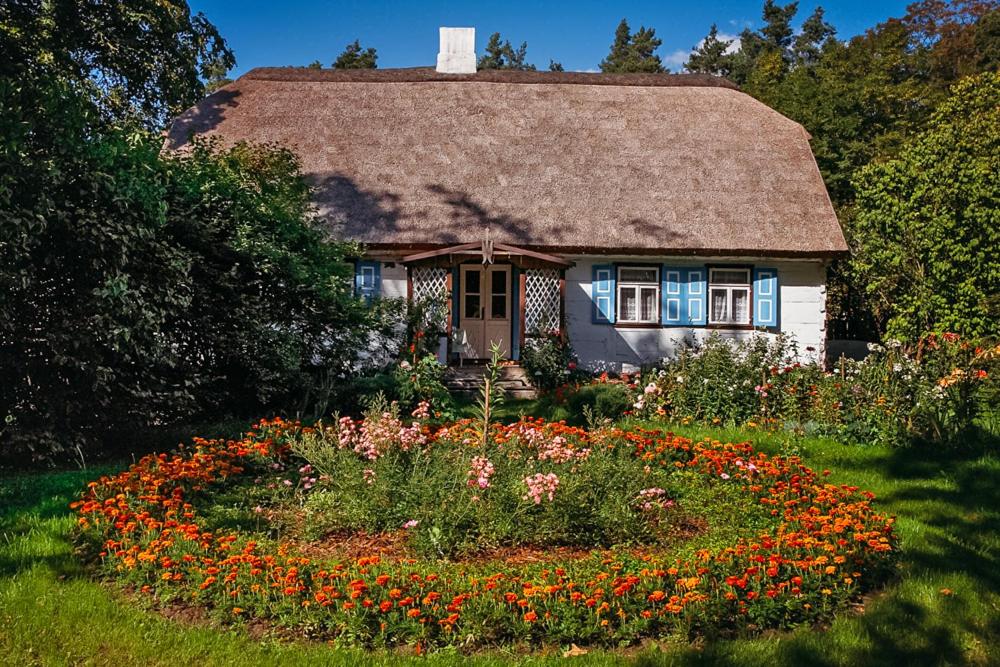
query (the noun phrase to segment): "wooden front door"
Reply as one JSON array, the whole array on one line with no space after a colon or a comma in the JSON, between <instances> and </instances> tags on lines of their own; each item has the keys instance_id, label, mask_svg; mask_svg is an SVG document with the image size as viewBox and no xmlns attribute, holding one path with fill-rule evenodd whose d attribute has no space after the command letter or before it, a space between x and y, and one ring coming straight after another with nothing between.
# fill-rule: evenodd
<instances>
[{"instance_id":1,"label":"wooden front door","mask_svg":"<svg viewBox=\"0 0 1000 667\"><path fill-rule=\"evenodd\" d=\"M460 328L464 334L462 356L471 359L489 359L491 343L500 344L504 358L510 358L511 314L511 267L507 265L462 265L461 270L461 307Z\"/></svg>"}]
</instances>

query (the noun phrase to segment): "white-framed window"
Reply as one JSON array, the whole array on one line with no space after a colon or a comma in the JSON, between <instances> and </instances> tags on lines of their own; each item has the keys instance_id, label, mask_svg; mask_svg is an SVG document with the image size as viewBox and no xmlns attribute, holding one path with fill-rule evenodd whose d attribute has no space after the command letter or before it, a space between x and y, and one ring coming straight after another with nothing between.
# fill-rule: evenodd
<instances>
[{"instance_id":1,"label":"white-framed window","mask_svg":"<svg viewBox=\"0 0 1000 667\"><path fill-rule=\"evenodd\" d=\"M750 269L740 268L712 268L709 272L709 324L747 325L751 324L751 316Z\"/></svg>"},{"instance_id":2,"label":"white-framed window","mask_svg":"<svg viewBox=\"0 0 1000 667\"><path fill-rule=\"evenodd\" d=\"M659 269L655 267L634 267L622 266L617 269L617 323L622 324L659 324L660 306L660 286Z\"/></svg>"}]
</instances>

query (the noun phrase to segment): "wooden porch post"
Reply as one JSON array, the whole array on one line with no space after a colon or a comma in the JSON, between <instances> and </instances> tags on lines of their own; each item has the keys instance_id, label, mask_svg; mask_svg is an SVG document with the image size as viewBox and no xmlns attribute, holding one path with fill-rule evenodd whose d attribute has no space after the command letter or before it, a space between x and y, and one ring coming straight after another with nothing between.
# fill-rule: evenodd
<instances>
[{"instance_id":1,"label":"wooden porch post","mask_svg":"<svg viewBox=\"0 0 1000 667\"><path fill-rule=\"evenodd\" d=\"M452 346L453 310L453 271L449 268L446 273L447 312L446 323L446 332L447 342L446 346L447 364L451 363Z\"/></svg>"},{"instance_id":2,"label":"wooden porch post","mask_svg":"<svg viewBox=\"0 0 1000 667\"><path fill-rule=\"evenodd\" d=\"M565 343L567 339L565 323L565 309L566 287L565 270L560 270L559 287L560 298L559 313L559 331L560 339Z\"/></svg>"},{"instance_id":3,"label":"wooden porch post","mask_svg":"<svg viewBox=\"0 0 1000 667\"><path fill-rule=\"evenodd\" d=\"M519 321L520 343L522 351L526 343L526 272L523 268L519 273L518 289L519 291L519 314L518 312Z\"/></svg>"}]
</instances>

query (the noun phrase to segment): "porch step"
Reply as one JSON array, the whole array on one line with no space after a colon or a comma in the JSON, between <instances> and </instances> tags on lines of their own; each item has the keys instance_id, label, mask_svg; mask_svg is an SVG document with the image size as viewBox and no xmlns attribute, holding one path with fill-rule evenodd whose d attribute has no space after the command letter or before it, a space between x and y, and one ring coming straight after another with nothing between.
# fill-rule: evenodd
<instances>
[{"instance_id":1,"label":"porch step","mask_svg":"<svg viewBox=\"0 0 1000 667\"><path fill-rule=\"evenodd\" d=\"M467 365L460 367L450 367L445 374L445 384L452 393L472 398L478 397L480 389L484 381L485 367L481 365ZM513 399L532 399L537 398L538 392L531 383L527 371L519 365L506 365L501 368L500 376L497 385L503 388L505 397Z\"/></svg>"}]
</instances>

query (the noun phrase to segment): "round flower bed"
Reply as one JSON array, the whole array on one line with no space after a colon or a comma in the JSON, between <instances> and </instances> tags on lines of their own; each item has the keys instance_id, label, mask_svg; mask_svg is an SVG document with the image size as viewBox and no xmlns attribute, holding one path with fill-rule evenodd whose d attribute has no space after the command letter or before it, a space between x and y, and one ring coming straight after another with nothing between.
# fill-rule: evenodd
<instances>
[{"instance_id":1,"label":"round flower bed","mask_svg":"<svg viewBox=\"0 0 1000 667\"><path fill-rule=\"evenodd\" d=\"M80 538L108 575L160 601L202 605L218 616L239 623L253 618L344 644L371 646L414 644L418 650L449 644L486 646L509 642L623 644L650 637L744 632L824 620L886 579L896 546L892 520L871 509L872 495L854 487L830 485L794 457L767 456L745 443L696 442L659 431L607 429L591 432L536 420L493 426L484 438L469 421L435 429L418 414L409 426L389 412L381 419L310 428L279 419L262 421L240 441L199 440L171 455L147 456L121 474L96 480L73 506L79 515ZM398 469L406 475L455 464L450 503L400 521L393 508L414 511L407 489L374 493L366 511L382 516L410 541L411 551L397 556L305 557L311 552L297 536L277 535L267 513L305 515L316 510L310 499L371 487ZM679 485L693 480L742 504L728 513L765 518L729 544L702 544L672 549L664 541L681 541L674 516L698 517L696 503ZM463 528L478 544L525 538L552 547L549 557L513 565L489 559L462 559L470 546L459 538L449 543L435 517L465 506L477 508ZM247 529L222 509L251 502L261 529ZM575 528L595 547L590 557L562 557ZM563 519L594 484L604 484L568 529ZM604 497L619 498L620 516L601 525ZM510 528L497 529L503 511L519 516ZM617 481L607 482L611 465L625 471ZM261 504L265 492L275 499L272 507ZM403 500L376 503L388 493Z\"/></svg>"}]
</instances>

